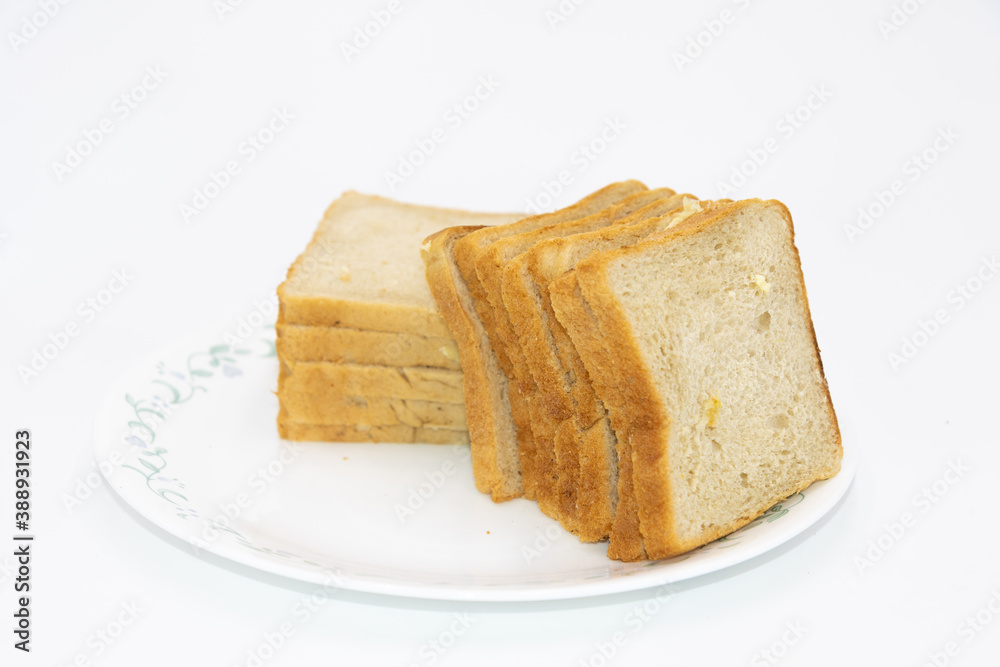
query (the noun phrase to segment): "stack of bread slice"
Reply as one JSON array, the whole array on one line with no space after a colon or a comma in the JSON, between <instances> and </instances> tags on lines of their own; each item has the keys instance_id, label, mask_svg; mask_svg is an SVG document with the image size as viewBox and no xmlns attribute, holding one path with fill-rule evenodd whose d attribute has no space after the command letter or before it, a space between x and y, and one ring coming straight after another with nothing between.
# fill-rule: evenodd
<instances>
[{"instance_id":1,"label":"stack of bread slice","mask_svg":"<svg viewBox=\"0 0 1000 667\"><path fill-rule=\"evenodd\" d=\"M610 538L609 557L625 560L669 557L713 540L753 520L779 500L840 470L840 436L816 345L790 217L784 206L774 201L707 201L630 181L613 184L564 209L482 229L451 227L430 236L424 246L427 281L460 350L476 487L500 501L525 495L584 542Z\"/></svg>"},{"instance_id":2,"label":"stack of bread slice","mask_svg":"<svg viewBox=\"0 0 1000 667\"><path fill-rule=\"evenodd\" d=\"M281 437L296 440L444 443L468 443L462 373L455 341L428 290L420 254L421 241L429 234L444 227L474 228L485 225L505 225L522 215L482 214L405 204L349 191L329 207L311 242L289 270L287 278L278 289L277 353L280 361L278 426Z\"/></svg>"}]
</instances>

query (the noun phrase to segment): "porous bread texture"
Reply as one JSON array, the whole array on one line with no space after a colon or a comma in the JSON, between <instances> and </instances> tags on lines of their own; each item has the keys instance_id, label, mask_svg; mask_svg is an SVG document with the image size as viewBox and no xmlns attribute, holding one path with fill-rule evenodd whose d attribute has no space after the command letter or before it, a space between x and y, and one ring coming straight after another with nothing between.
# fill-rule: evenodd
<instances>
[{"instance_id":1,"label":"porous bread texture","mask_svg":"<svg viewBox=\"0 0 1000 667\"><path fill-rule=\"evenodd\" d=\"M578 414L576 421L585 423L594 414L603 414L606 406L600 398L618 391L619 371L616 361L616 348L607 341L617 341L616 333L603 331L582 296L574 268L549 283L549 295L557 321L570 336L571 344L564 348L570 357L569 367L576 369L573 378ZM599 422L601 428L592 427L582 430L577 425L575 436L581 459L591 467L587 477L614 479L616 492L608 502L614 505L608 552L609 557L628 562L647 558L640 531L637 501L633 492L631 444L627 436L616 436L607 423L609 416L616 432L625 432L631 416L627 411L613 412L608 416L602 416ZM591 253L630 245L678 224L691 225L732 205L729 200L698 202L692 199L684 201L683 208L671 214L634 225L620 231L612 230L602 238L588 238ZM566 263L548 267L550 273L569 266L569 260L575 259L570 252L548 255ZM575 427L572 420L559 425L564 432Z\"/></svg>"},{"instance_id":2,"label":"porous bread texture","mask_svg":"<svg viewBox=\"0 0 1000 667\"><path fill-rule=\"evenodd\" d=\"M523 216L516 214L486 214L413 205L348 191L329 207L308 246L290 268L286 279L279 287L279 323L327 326L450 337L450 333L431 296L424 277L419 252L420 241L433 232L447 226L478 224L506 224Z\"/></svg>"},{"instance_id":3,"label":"porous bread texture","mask_svg":"<svg viewBox=\"0 0 1000 667\"><path fill-rule=\"evenodd\" d=\"M332 362L392 366L427 366L457 370L461 369L458 350L452 337L426 336L406 333L373 331L336 327L327 327L291 324L277 324L277 345L278 357L298 361L328 361Z\"/></svg>"},{"instance_id":4,"label":"porous bread texture","mask_svg":"<svg viewBox=\"0 0 1000 667\"><path fill-rule=\"evenodd\" d=\"M582 445L569 430L559 431L559 424L573 415L575 402L561 362L569 359L564 347L571 346L568 336L555 319L548 296L549 275L542 276L543 271L558 263L552 255L558 256L576 240L616 233L617 228L630 228L634 223L665 214L681 205L683 198L667 188L641 193L586 219L510 238L513 249L526 248L503 266L502 293L510 334L516 336L518 354L524 358L530 396L539 468L550 473L542 479L548 482L546 492L557 504L557 518L583 541L597 541L607 536L607 531L594 528L590 513L597 510L589 497L581 506L577 495L581 482L578 451ZM597 491L601 484L587 479L587 491ZM592 425L603 410L586 421L587 426ZM609 514L613 507L604 507Z\"/></svg>"},{"instance_id":5,"label":"porous bread texture","mask_svg":"<svg viewBox=\"0 0 1000 667\"><path fill-rule=\"evenodd\" d=\"M527 414L527 404L517 392L510 392L506 382L495 382L495 363L505 378L511 364L502 350L491 344L492 310L481 288L475 268L475 256L482 247L505 236L590 214L624 197L646 189L641 183L630 181L610 185L569 207L553 213L527 217L515 223L492 226L447 237L447 229L429 238L431 258L446 262L445 267L426 274L436 298L445 298L453 307L440 306L458 344L470 397L477 397L479 402L467 404L468 417L476 438L483 437L487 440L473 444L473 459L477 490L490 493L493 500L499 502L523 495L534 498L534 488L523 486L522 465L531 460L519 461L519 450L528 453L533 445L530 428L517 430L514 424L515 417L524 424ZM484 428L476 429L476 423L481 419L477 412L482 410ZM469 363L483 363L482 368L473 369ZM450 243L449 252L443 252L445 239ZM479 386L480 382L489 382L491 386Z\"/></svg>"},{"instance_id":6,"label":"porous bread texture","mask_svg":"<svg viewBox=\"0 0 1000 667\"><path fill-rule=\"evenodd\" d=\"M466 430L465 407L460 403L445 403L407 399L340 395L333 387L322 391L305 393L297 390L286 390L281 404L282 414L285 420L303 424L380 426L405 425L415 427L430 427Z\"/></svg>"},{"instance_id":7,"label":"porous bread texture","mask_svg":"<svg viewBox=\"0 0 1000 667\"><path fill-rule=\"evenodd\" d=\"M414 427L403 425L381 426L347 425L326 425L304 424L293 422L279 421L279 436L288 440L301 441L354 442L444 444L468 444L469 440L467 431L442 428Z\"/></svg>"},{"instance_id":8,"label":"porous bread texture","mask_svg":"<svg viewBox=\"0 0 1000 667\"><path fill-rule=\"evenodd\" d=\"M640 528L648 558L660 559L688 551L747 524L778 501L838 472L842 453L840 435L815 340L790 214L779 201L745 200L694 224L685 224L637 245L596 255L580 263L576 271L582 294L604 333L615 339L616 390L601 396L613 415L628 415L628 420L612 419L620 440L624 435L632 444L633 486L638 504Z\"/></svg>"},{"instance_id":9,"label":"porous bread texture","mask_svg":"<svg viewBox=\"0 0 1000 667\"><path fill-rule=\"evenodd\" d=\"M324 395L379 397L448 403L463 403L462 373L458 371L425 367L392 367L375 365L343 364L328 362L301 362L283 359L279 376L279 396L295 394L315 396L317 400Z\"/></svg>"},{"instance_id":10,"label":"porous bread texture","mask_svg":"<svg viewBox=\"0 0 1000 667\"><path fill-rule=\"evenodd\" d=\"M499 409L509 405L507 379L490 344L464 280L459 273L453 249L457 240L480 227L466 226L445 229L427 238L422 247L422 255L431 292L456 341L463 371L464 400L466 405L472 464L476 487L480 492L489 494L495 503L521 496L523 487L516 447L501 446L497 443L516 443L515 429L510 409Z\"/></svg>"}]
</instances>

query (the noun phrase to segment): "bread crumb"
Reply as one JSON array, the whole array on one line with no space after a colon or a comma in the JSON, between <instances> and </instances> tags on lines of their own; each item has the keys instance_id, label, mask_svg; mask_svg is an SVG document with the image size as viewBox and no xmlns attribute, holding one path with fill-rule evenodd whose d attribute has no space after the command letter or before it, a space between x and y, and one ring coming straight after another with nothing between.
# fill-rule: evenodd
<instances>
[{"instance_id":1,"label":"bread crumb","mask_svg":"<svg viewBox=\"0 0 1000 667\"><path fill-rule=\"evenodd\" d=\"M343 265L340 269L340 280L345 282L349 282L351 280L351 276L349 268Z\"/></svg>"},{"instance_id":2,"label":"bread crumb","mask_svg":"<svg viewBox=\"0 0 1000 667\"><path fill-rule=\"evenodd\" d=\"M756 285L762 292L767 293L770 291L770 285L765 278L765 276L757 273L754 277L754 281Z\"/></svg>"},{"instance_id":3,"label":"bread crumb","mask_svg":"<svg viewBox=\"0 0 1000 667\"><path fill-rule=\"evenodd\" d=\"M343 461L347 461L348 459L348 457L343 457L342 459Z\"/></svg>"}]
</instances>

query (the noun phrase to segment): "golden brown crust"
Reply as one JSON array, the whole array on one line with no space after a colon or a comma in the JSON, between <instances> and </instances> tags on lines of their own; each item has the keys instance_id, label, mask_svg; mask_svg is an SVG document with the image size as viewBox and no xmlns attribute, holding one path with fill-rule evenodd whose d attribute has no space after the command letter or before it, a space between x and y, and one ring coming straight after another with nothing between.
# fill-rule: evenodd
<instances>
[{"instance_id":1,"label":"golden brown crust","mask_svg":"<svg viewBox=\"0 0 1000 667\"><path fill-rule=\"evenodd\" d=\"M290 294L284 289L284 284L278 288L279 304L279 323L348 328L376 331L408 333L420 332L426 336L451 337L447 324L440 314L430 312L423 308L394 304L363 302Z\"/></svg>"},{"instance_id":2,"label":"golden brown crust","mask_svg":"<svg viewBox=\"0 0 1000 667\"><path fill-rule=\"evenodd\" d=\"M302 392L286 388L281 393L281 407L289 421L305 424L331 425L378 426L407 425L413 427L428 427L467 430L464 404L458 403L443 403L382 397L346 396L328 388L320 391Z\"/></svg>"},{"instance_id":3,"label":"golden brown crust","mask_svg":"<svg viewBox=\"0 0 1000 667\"><path fill-rule=\"evenodd\" d=\"M572 270L550 284L550 294L557 317L565 327L585 364L594 388L606 403L620 405L617 371L611 346L606 342L617 339L604 337L597 321L589 311L580 289L577 270ZM640 530L638 508L632 484L633 479L631 442L620 436L616 441L618 476L618 500L610 534L608 553L609 558L626 561L643 560L646 555ZM627 428L627 415L618 414L618 422L612 421L616 433Z\"/></svg>"},{"instance_id":4,"label":"golden brown crust","mask_svg":"<svg viewBox=\"0 0 1000 667\"><path fill-rule=\"evenodd\" d=\"M672 523L665 527L659 519L667 509L656 501L669 496L668 481L656 475L659 449L646 445L658 434L667 432L670 423L664 423L662 401L656 389L648 382L649 370L638 351L636 338L616 298L606 286L606 269L613 258L646 246L657 239L695 228L702 222L729 208L728 202L693 216L673 229L653 236L638 244L595 254L580 263L574 273L580 290L578 298L590 318L598 340L615 340L615 348L584 346L594 361L587 363L595 386L606 407L618 441L619 465L619 502L608 555L625 561L654 557L648 533L665 530L673 532ZM600 381L594 376L597 368L601 377Z\"/></svg>"},{"instance_id":5,"label":"golden brown crust","mask_svg":"<svg viewBox=\"0 0 1000 667\"><path fill-rule=\"evenodd\" d=\"M288 324L277 324L277 346L281 357L299 361L323 361L394 366L426 366L461 370L457 345L452 337L424 336L394 332L385 332L334 327L324 327Z\"/></svg>"},{"instance_id":6,"label":"golden brown crust","mask_svg":"<svg viewBox=\"0 0 1000 667\"><path fill-rule=\"evenodd\" d=\"M279 400L283 398L284 392L319 393L331 392L335 395L383 397L446 403L463 403L463 380L461 372L427 367L391 367L374 365L340 364L325 362L301 362L281 358L282 368L279 377Z\"/></svg>"},{"instance_id":7,"label":"golden brown crust","mask_svg":"<svg viewBox=\"0 0 1000 667\"><path fill-rule=\"evenodd\" d=\"M761 200L746 200L692 218L673 229L657 235L637 245L597 254L580 263L575 273L584 301L595 317L603 336L616 341L616 350L612 361L618 378L612 391L601 391L620 441L626 438L632 445L633 489L638 505L641 534L649 557L656 559L672 556L708 542L750 521L779 500L801 489L794 488L777 491L777 497L763 500L757 513L733 523L708 530L696 540L680 540L677 535L673 510L668 501L672 497L669 476L662 474L669 466L661 460L668 455L661 444L669 441L670 420L639 347L637 338L608 281L608 267L632 254L642 253L653 247L676 243L701 232L727 218L739 209L762 204ZM781 208L792 239L794 233L787 209L782 204ZM799 266L799 288L804 298L805 292L804 280ZM828 405L833 416L832 405L827 388ZM813 338L816 357L820 354ZM838 429L835 441L840 442Z\"/></svg>"},{"instance_id":8,"label":"golden brown crust","mask_svg":"<svg viewBox=\"0 0 1000 667\"><path fill-rule=\"evenodd\" d=\"M512 384L528 403L531 420L525 425L532 430L537 499L542 512L557 519L568 531L577 532L576 479L578 475L575 452L565 452L560 459L554 441L557 427L565 416L551 415L551 405L538 405L539 395L535 379L526 359L519 324L529 310L537 310L530 294L518 290L526 286L521 266L516 260L543 239L592 231L615 223L640 208L674 192L666 188L658 190L646 190L627 196L602 209L580 218L564 219L554 224L526 231L499 239L481 251L476 260L477 275L494 313L495 336L506 351L513 371ZM544 328L535 328L544 335ZM522 423L515 422L520 430Z\"/></svg>"},{"instance_id":9,"label":"golden brown crust","mask_svg":"<svg viewBox=\"0 0 1000 667\"><path fill-rule=\"evenodd\" d=\"M386 426L328 425L303 424L279 419L278 426L280 437L287 440L301 441L350 442L440 444L468 444L468 432L461 430L410 427L405 425Z\"/></svg>"},{"instance_id":10,"label":"golden brown crust","mask_svg":"<svg viewBox=\"0 0 1000 667\"><path fill-rule=\"evenodd\" d=\"M513 432L514 426L508 410L501 410L496 407L509 402L506 397L508 390L506 380L493 349L483 343L482 325L476 321L478 314L467 310L460 295L461 277L457 275L453 251L456 241L480 228L476 227L456 227L443 230L429 237L425 242L422 254L432 295L458 346L463 371L464 399L466 405L474 475L477 489L484 493L490 493L493 500L499 502L517 497L524 492L519 480L506 479L501 475L497 458L499 447L498 440L505 433ZM490 380L490 368L498 381ZM507 424L498 423L506 418Z\"/></svg>"},{"instance_id":11,"label":"golden brown crust","mask_svg":"<svg viewBox=\"0 0 1000 667\"><path fill-rule=\"evenodd\" d=\"M766 204L776 205L780 208L788 226L790 242L795 259L795 264L798 269L798 290L804 306L809 333L818 364L823 387L826 395L827 404L832 424L832 431L831 436L836 443L841 457L843 453L842 446L842 437L827 380L811 314L808 295L805 284L804 274L801 265L801 260L798 249L794 242L795 232L790 211L783 203L777 200L767 200ZM836 474L835 470L831 475Z\"/></svg>"},{"instance_id":12,"label":"golden brown crust","mask_svg":"<svg viewBox=\"0 0 1000 667\"><path fill-rule=\"evenodd\" d=\"M634 242L652 231L682 205L685 198L696 200L690 195L676 195L673 190L661 189L636 195L613 208L627 213L637 204L645 204L624 217L610 208L586 220L603 217L609 224L582 233L553 237L550 233L505 265L503 279L503 297L513 329L517 331L522 352L535 385L532 403L542 403L536 423L551 421L545 425L549 432L558 432L565 420L574 419L581 433L573 435L564 430L559 438L552 440L557 482L556 492L563 517L572 517L572 531L587 541L595 541L609 535L595 536L598 531L608 530L614 492L603 498L593 497L581 498L579 489L582 484L593 486L580 470L579 448L585 440L583 432L604 416L604 408L594 392L588 375L566 331L555 315L547 289L553 278L575 265L581 249L616 239L620 242ZM602 486L611 472L606 464Z\"/></svg>"},{"instance_id":13,"label":"golden brown crust","mask_svg":"<svg viewBox=\"0 0 1000 667\"><path fill-rule=\"evenodd\" d=\"M609 185L568 207L552 213L527 217L515 223L480 229L457 239L454 245L454 257L460 274L475 305L475 310L502 371L508 377L509 393L504 403L489 404L487 409L502 413L509 413L515 425L515 435L524 495L530 499L536 499L538 473L536 467L535 441L530 418L529 393L532 387L522 387L516 381L514 363L498 333L499 324L496 310L492 305L476 270L477 258L481 251L497 240L511 235L536 229L564 220L581 217L600 209L623 197L647 189L636 180Z\"/></svg>"},{"instance_id":14,"label":"golden brown crust","mask_svg":"<svg viewBox=\"0 0 1000 667\"><path fill-rule=\"evenodd\" d=\"M608 502L610 498L617 496L617 487L613 485L608 469L617 469L616 460L608 462L606 453L608 441L614 449L613 435L606 419L601 419L589 428L581 428L575 418L570 418L560 424L556 433L557 454L568 451L575 452L574 471L579 520L576 527L576 535L582 542L596 542L609 538L615 513L615 505Z\"/></svg>"},{"instance_id":15,"label":"golden brown crust","mask_svg":"<svg viewBox=\"0 0 1000 667\"><path fill-rule=\"evenodd\" d=\"M558 496L565 505L562 511L574 517L574 530L582 539L591 541L607 537L618 488L608 489L609 479L617 473L617 462L607 454L615 447L614 439L603 422L604 408L594 391L586 369L567 332L556 316L547 289L559 274L575 265L579 258L609 243L634 243L667 224L686 199L697 201L692 195L674 195L658 199L608 226L586 233L542 240L507 264L504 276L504 300L520 337L521 345L537 385L534 401L540 401L548 408L549 418L558 421L556 429L561 435L554 440ZM591 468L585 476L581 469L581 447L589 447ZM580 493L594 490L597 479L608 495L584 497ZM571 436L571 427L563 420L571 420L577 433ZM674 193L668 190L647 193L651 195Z\"/></svg>"},{"instance_id":16,"label":"golden brown crust","mask_svg":"<svg viewBox=\"0 0 1000 667\"><path fill-rule=\"evenodd\" d=\"M484 228L463 238L455 247L455 255L461 273L470 284L469 288L474 298L487 296L473 287L472 283L477 282L476 263L479 252L496 241L511 235L536 229L565 220L583 217L595 211L606 207L623 198L647 189L642 183L633 180L610 184L565 208L552 213L529 216L515 223Z\"/></svg>"},{"instance_id":17,"label":"golden brown crust","mask_svg":"<svg viewBox=\"0 0 1000 667\"><path fill-rule=\"evenodd\" d=\"M511 301L508 308L521 339L526 360L539 388L554 417L562 421L575 413L582 424L591 425L605 412L594 405L598 402L571 340L552 309L548 288L553 280L575 266L577 259L573 251L583 238L593 243L607 242L643 222L652 224L680 206L684 198L695 199L690 195L674 195L656 201L611 225L585 234L551 238L541 241L511 262L505 272L504 298ZM585 378L567 387L567 376ZM576 412L578 405L591 408L581 415ZM523 276L521 280L508 280L508 276ZM544 342L550 339L549 344L532 344L532 340Z\"/></svg>"}]
</instances>

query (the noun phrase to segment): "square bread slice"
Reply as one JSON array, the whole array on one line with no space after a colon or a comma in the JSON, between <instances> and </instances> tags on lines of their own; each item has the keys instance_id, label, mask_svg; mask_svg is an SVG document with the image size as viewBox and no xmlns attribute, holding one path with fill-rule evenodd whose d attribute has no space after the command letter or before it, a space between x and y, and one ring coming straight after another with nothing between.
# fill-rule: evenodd
<instances>
[{"instance_id":1,"label":"square bread slice","mask_svg":"<svg viewBox=\"0 0 1000 667\"><path fill-rule=\"evenodd\" d=\"M672 195L647 205L611 225L594 231L542 240L508 263L504 269L503 298L512 327L518 334L521 348L536 386L532 403L541 406L532 423L545 423L543 429L552 435L560 512L575 524L575 532L582 541L597 541L608 537L618 491L607 476L611 471L604 465L605 475L594 475L597 463L576 439L577 427L585 431L604 415L604 408L596 398L568 335L555 317L548 290L551 281L574 266L578 259L598 249L606 249L632 243L667 227L669 219L680 219L685 200L690 212L698 201L690 195ZM574 428L558 429L566 421L572 421ZM580 455L586 456L587 464L581 472ZM586 492L580 493L582 483L586 485Z\"/></svg>"},{"instance_id":2,"label":"square bread slice","mask_svg":"<svg viewBox=\"0 0 1000 667\"><path fill-rule=\"evenodd\" d=\"M315 326L292 324L278 324L276 345L279 358L297 361L326 361L342 363L394 366L425 366L457 370L461 368L456 344L452 337L428 336L395 332L370 331L340 327Z\"/></svg>"},{"instance_id":3,"label":"square bread slice","mask_svg":"<svg viewBox=\"0 0 1000 667\"><path fill-rule=\"evenodd\" d=\"M544 308L535 297L536 291L525 281L527 261L533 249L551 240L569 238L619 225L651 215L658 215L677 206L679 201L668 203L675 195L673 190L665 188L638 193L591 216L516 235L493 244L481 256L482 281L490 295L495 295L497 275L501 277L500 285L502 312L497 314L498 332L512 359L519 389L527 396L535 445L534 468L537 478L537 496L542 512L557 519L569 531L578 534L576 503L576 468L567 464L567 455L575 456L575 451L565 451L563 459L559 459L556 439L558 423L572 415L572 407L567 394L540 391L533 371L525 355L523 343L533 343L536 336L546 337L550 332L547 328L537 326ZM572 473L572 481L565 477Z\"/></svg>"},{"instance_id":4,"label":"square bread slice","mask_svg":"<svg viewBox=\"0 0 1000 667\"><path fill-rule=\"evenodd\" d=\"M279 287L279 324L296 324L406 333L451 338L447 325L439 313L426 283L419 249L424 237L444 227L460 225L502 225L521 218L522 214L486 214L406 204L351 191L344 194L329 207L307 247L290 268L286 279Z\"/></svg>"},{"instance_id":5,"label":"square bread slice","mask_svg":"<svg viewBox=\"0 0 1000 667\"><path fill-rule=\"evenodd\" d=\"M588 216L561 222L505 237L486 247L477 257L476 267L481 287L493 309L493 329L491 339L504 350L510 363L511 370L508 374L512 394L524 400L527 407L527 417L514 410L513 415L518 432L531 432L530 446L524 448L520 439L518 452L526 485L534 487L536 499L543 513L558 520L569 530L574 530L571 517L560 514L553 446L554 429L548 429L549 422L540 418L541 407L533 402L535 386L521 350L518 337L512 326L502 297L503 271L507 263L542 239L590 231L615 223L654 201L674 194L673 190L663 188L655 191L644 190Z\"/></svg>"},{"instance_id":6,"label":"square bread slice","mask_svg":"<svg viewBox=\"0 0 1000 667\"><path fill-rule=\"evenodd\" d=\"M478 490L490 494L493 501L500 502L521 496L534 497L533 489L524 489L518 455L518 441L531 438L530 428L519 433L514 425L514 412L520 410L526 414L528 406L510 394L505 372L509 369L509 361L502 351L493 348L483 316L492 322L492 309L481 290L475 270L475 255L478 249L503 236L590 214L613 202L646 188L640 183L631 181L608 186L571 206L554 213L524 218L517 223L478 228L468 225L444 229L428 237L422 247L426 279L437 305L457 343L463 370L475 481Z\"/></svg>"},{"instance_id":7,"label":"square bread slice","mask_svg":"<svg viewBox=\"0 0 1000 667\"><path fill-rule=\"evenodd\" d=\"M838 472L842 455L840 434L817 347L790 214L780 201L743 200L712 215L690 220L638 244L593 255L579 263L575 271L583 303L595 319L605 342L615 341L612 354L587 364L604 377L594 385L614 388L599 392L618 435L631 444L632 476L642 538L649 559L667 558L700 546L749 523L776 502ZM593 348L576 344L585 361Z\"/></svg>"}]
</instances>

